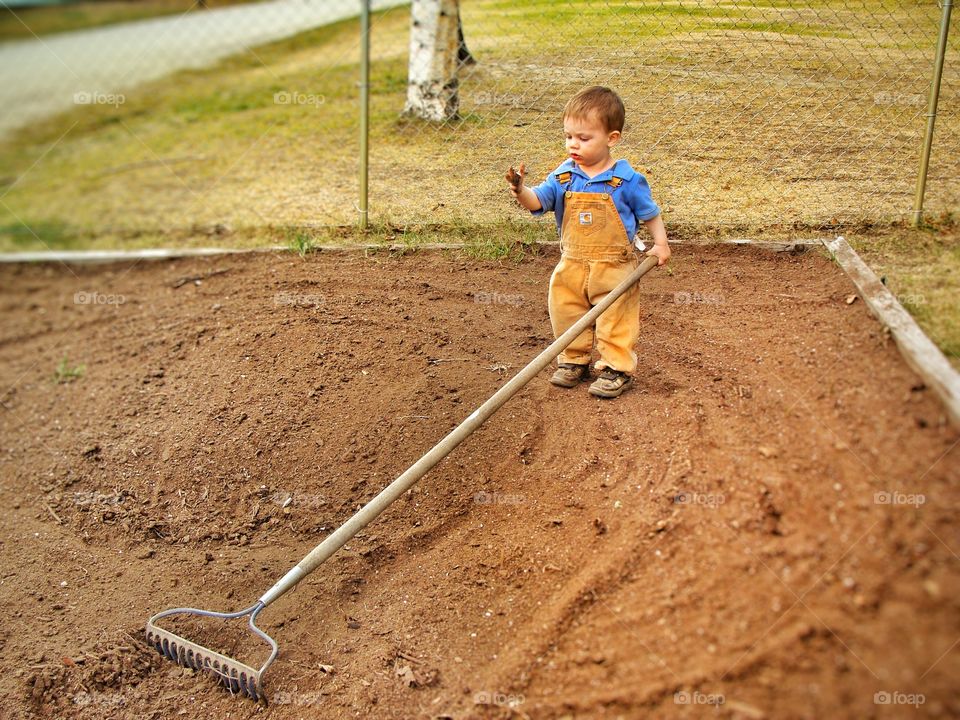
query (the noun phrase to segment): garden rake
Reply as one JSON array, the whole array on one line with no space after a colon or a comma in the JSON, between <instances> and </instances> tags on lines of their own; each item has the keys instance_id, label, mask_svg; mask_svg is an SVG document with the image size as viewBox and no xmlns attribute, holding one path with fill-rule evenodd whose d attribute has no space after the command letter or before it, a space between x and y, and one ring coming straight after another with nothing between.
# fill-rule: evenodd
<instances>
[{"instance_id":1,"label":"garden rake","mask_svg":"<svg viewBox=\"0 0 960 720\"><path fill-rule=\"evenodd\" d=\"M193 608L172 608L151 616L146 625L146 639L158 652L182 666L210 674L232 693L267 702L263 687L263 676L278 654L278 643L256 625L257 616L268 606L299 583L379 515L490 417L496 411L541 371L625 292L658 263L657 257L647 256L636 270L445 437L308 554L251 606L235 612L218 612ZM174 615L188 615L228 619L249 617L249 629L270 646L270 654L262 666L258 669L184 638L157 625L157 621Z\"/></svg>"}]
</instances>

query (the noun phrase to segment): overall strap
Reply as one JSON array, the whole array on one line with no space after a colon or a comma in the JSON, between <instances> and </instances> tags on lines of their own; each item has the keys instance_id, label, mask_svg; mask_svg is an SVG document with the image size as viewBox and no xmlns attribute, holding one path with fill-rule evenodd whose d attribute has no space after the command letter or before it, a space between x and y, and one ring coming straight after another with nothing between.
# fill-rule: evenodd
<instances>
[{"instance_id":1,"label":"overall strap","mask_svg":"<svg viewBox=\"0 0 960 720\"><path fill-rule=\"evenodd\" d=\"M565 191L569 189L569 185L572 184L572 171L555 172L555 176L562 189ZM609 185L611 192L623 185L624 179L618 176L613 176L604 183Z\"/></svg>"}]
</instances>

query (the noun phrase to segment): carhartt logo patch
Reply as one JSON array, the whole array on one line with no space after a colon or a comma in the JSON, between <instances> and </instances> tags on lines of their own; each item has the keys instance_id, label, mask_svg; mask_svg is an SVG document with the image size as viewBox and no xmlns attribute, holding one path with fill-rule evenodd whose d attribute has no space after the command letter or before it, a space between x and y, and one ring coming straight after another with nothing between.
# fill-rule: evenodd
<instances>
[{"instance_id":1,"label":"carhartt logo patch","mask_svg":"<svg viewBox=\"0 0 960 720\"><path fill-rule=\"evenodd\" d=\"M592 212L579 212L579 223L582 225L592 225Z\"/></svg>"}]
</instances>

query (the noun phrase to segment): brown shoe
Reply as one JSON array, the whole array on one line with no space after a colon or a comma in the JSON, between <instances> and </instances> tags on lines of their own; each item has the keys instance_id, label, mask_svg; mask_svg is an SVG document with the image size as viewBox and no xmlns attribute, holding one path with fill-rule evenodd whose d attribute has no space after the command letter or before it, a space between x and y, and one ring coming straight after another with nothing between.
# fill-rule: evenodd
<instances>
[{"instance_id":1,"label":"brown shoe","mask_svg":"<svg viewBox=\"0 0 960 720\"><path fill-rule=\"evenodd\" d=\"M555 385L566 388L573 388L588 376L588 365L566 363L558 364L558 368L549 381Z\"/></svg>"},{"instance_id":2,"label":"brown shoe","mask_svg":"<svg viewBox=\"0 0 960 720\"><path fill-rule=\"evenodd\" d=\"M598 378L590 386L589 391L592 395L603 398L616 398L632 386L633 378L627 373L608 368L603 370Z\"/></svg>"}]
</instances>

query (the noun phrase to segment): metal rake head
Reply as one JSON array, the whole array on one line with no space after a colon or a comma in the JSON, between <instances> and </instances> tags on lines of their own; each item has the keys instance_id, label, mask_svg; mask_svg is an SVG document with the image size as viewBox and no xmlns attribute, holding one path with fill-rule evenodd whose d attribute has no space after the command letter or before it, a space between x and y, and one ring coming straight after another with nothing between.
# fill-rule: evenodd
<instances>
[{"instance_id":1,"label":"metal rake head","mask_svg":"<svg viewBox=\"0 0 960 720\"><path fill-rule=\"evenodd\" d=\"M255 625L256 616L265 607L261 601L244 610L231 613L224 613L192 608L175 608L162 611L149 619L146 626L146 639L160 654L184 667L209 673L232 694L249 697L255 701L267 701L263 688L263 675L278 653L277 642ZM259 670L239 661L211 650L155 625L159 619L178 614L184 614L225 619L234 619L249 615L249 628L271 646L271 654Z\"/></svg>"}]
</instances>

